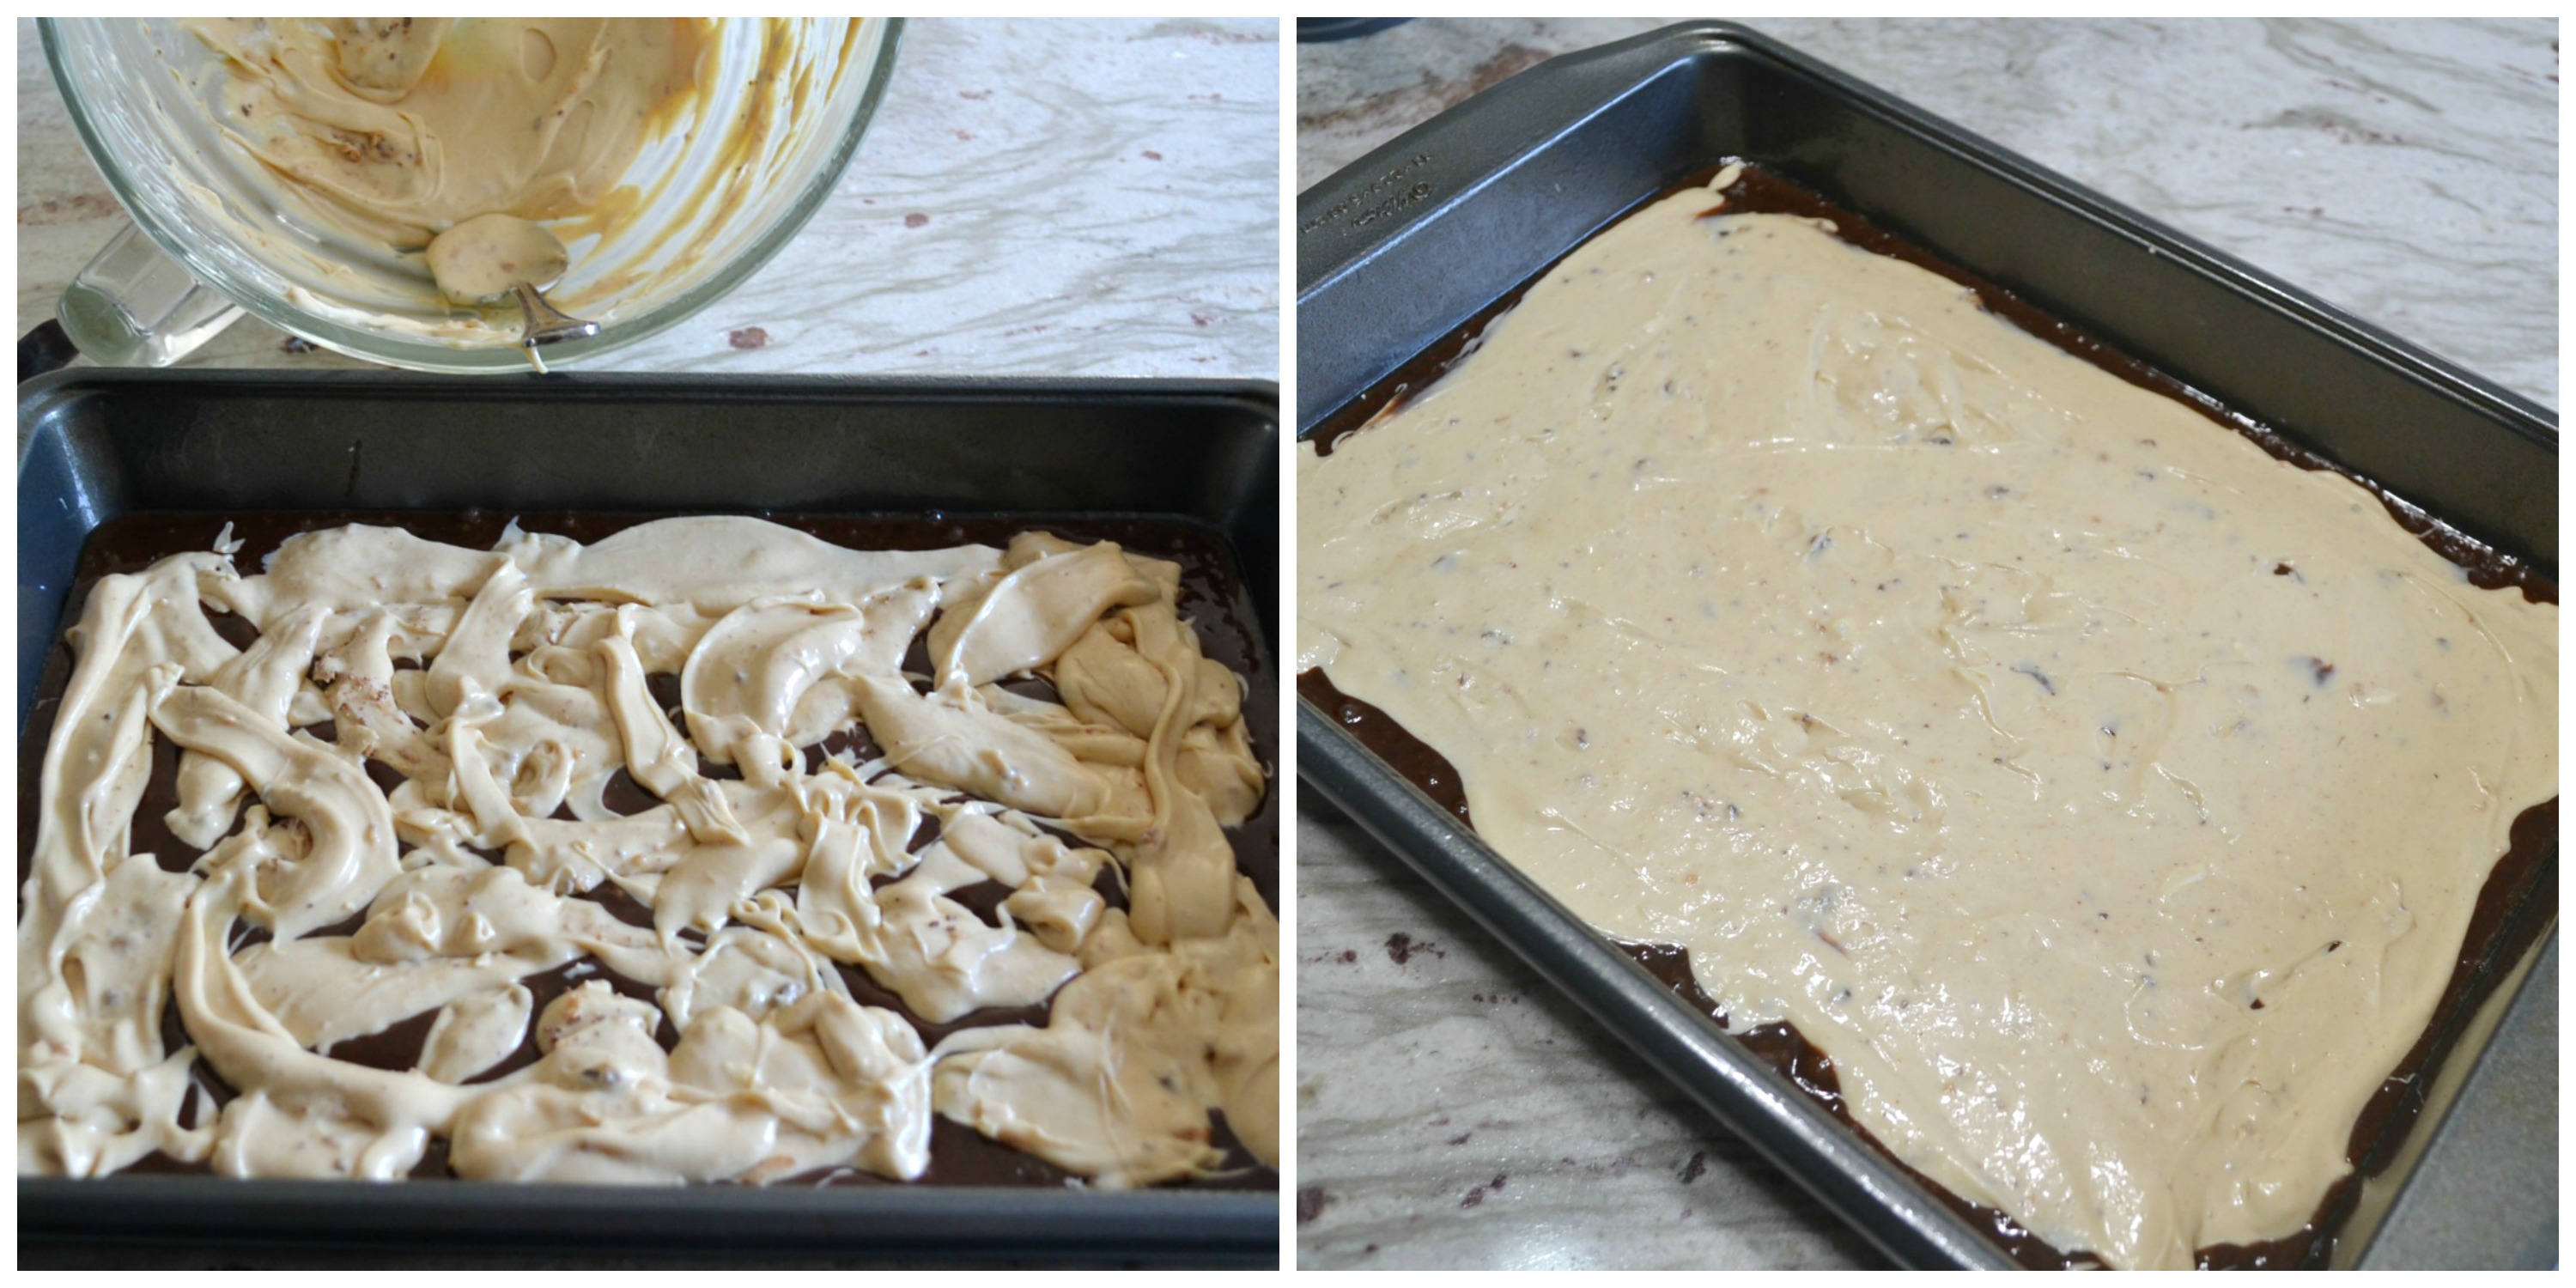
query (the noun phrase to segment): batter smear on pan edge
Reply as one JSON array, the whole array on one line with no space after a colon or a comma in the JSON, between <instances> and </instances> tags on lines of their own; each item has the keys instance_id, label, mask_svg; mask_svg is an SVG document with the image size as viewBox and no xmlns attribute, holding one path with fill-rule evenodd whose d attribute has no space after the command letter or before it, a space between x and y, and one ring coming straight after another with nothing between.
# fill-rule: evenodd
<instances>
[{"instance_id":1,"label":"batter smear on pan edge","mask_svg":"<svg viewBox=\"0 0 2576 1288\"><path fill-rule=\"evenodd\" d=\"M1691 190L1645 208L1566 258L1444 380L1300 467L1299 664L1387 714L1457 768L1480 835L1609 935L1688 948L1696 979L1740 1029L1785 1020L1830 1056L1853 1117L1909 1165L2059 1247L2121 1266L2189 1267L2196 1247L2260 1242L2298 1229L2342 1175L2354 1118L2430 1021L2482 885L2521 810L2555 797L2556 607L2476 587L2349 480L2276 462L2250 441L1991 317L1964 288L1788 216L1711 214L1712 194Z\"/></svg>"},{"instance_id":2,"label":"batter smear on pan edge","mask_svg":"<svg viewBox=\"0 0 2576 1288\"><path fill-rule=\"evenodd\" d=\"M511 530L488 552L358 525L291 537L259 576L238 576L227 551L181 556L97 582L71 639L77 662L48 746L19 940L20 1172L103 1176L157 1152L233 1175L403 1177L437 1139L465 1178L628 1182L769 1181L844 1166L905 1179L925 1172L934 1112L1108 1186L1146 1185L1215 1169L1211 1108L1263 1163L1277 1160L1277 926L1221 831L1259 808L1267 778L1246 742L1236 674L1205 657L1176 610L1177 565L1030 532L1004 550L852 551L752 518L647 522L590 545ZM207 853L177 872L129 844L157 738L183 749L169 832ZM331 1057L333 1045L434 1013L416 1068L394 1072ZM933 1027L995 1008L1041 1007L1034 1022L957 1027L931 1047L898 1012L853 1000L845 962ZM198 1056L237 1094L214 1116L189 1076ZM579 981L539 1010L525 982L567 966ZM1008 890L988 919L949 897L989 883ZM246 649L217 633L209 607L258 628ZM1094 888L1107 867L1127 892L1123 910ZM930 674L906 674L915 637L925 637ZM540 1059L499 1072L532 1032ZM1005 687L1026 674L1046 680L1051 699ZM653 690L678 679L678 723ZM162 1040L171 1004L189 1046Z\"/></svg>"}]
</instances>

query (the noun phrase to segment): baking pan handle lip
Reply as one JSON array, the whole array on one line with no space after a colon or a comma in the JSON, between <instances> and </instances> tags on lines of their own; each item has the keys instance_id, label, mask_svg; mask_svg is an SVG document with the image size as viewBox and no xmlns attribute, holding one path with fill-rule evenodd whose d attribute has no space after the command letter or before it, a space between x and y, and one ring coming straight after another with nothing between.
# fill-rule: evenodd
<instances>
[{"instance_id":1,"label":"baking pan handle lip","mask_svg":"<svg viewBox=\"0 0 2576 1288\"><path fill-rule=\"evenodd\" d=\"M1736 24L1710 21L1680 24L1547 59L1437 114L1299 193L1296 210L1298 303L1357 270L1414 228L1471 196L1495 178L1683 59L1737 40L1760 39ZM1515 120L1520 104L1544 102L1571 87L1586 87L1591 107L1577 120L1562 122L1543 110Z\"/></svg>"},{"instance_id":2,"label":"baking pan handle lip","mask_svg":"<svg viewBox=\"0 0 2576 1288\"><path fill-rule=\"evenodd\" d=\"M1724 44L1737 44L1844 95L1908 133L1957 152L1973 164L2115 232L2156 254L2170 257L2307 326L2317 329L2463 401L2467 401L2522 436L2555 449L2558 428L2555 411L2372 323L2292 283L2077 182L2017 152L1786 45L1731 23L1682 23L1636 38L1639 42L1662 39L1712 52Z\"/></svg>"},{"instance_id":3,"label":"baking pan handle lip","mask_svg":"<svg viewBox=\"0 0 2576 1288\"><path fill-rule=\"evenodd\" d=\"M438 374L386 369L314 371L77 368L54 371L19 385L20 420L97 388L155 386L209 387L235 392L274 388L300 396L345 392L358 396L393 394L478 401L559 398L573 401L626 398L640 392L669 397L697 394L722 401L848 399L883 401L1081 401L1150 395L1235 399L1277 413L1280 387L1277 381L1247 378L789 374L574 371L506 376Z\"/></svg>"},{"instance_id":4,"label":"baking pan handle lip","mask_svg":"<svg viewBox=\"0 0 2576 1288\"><path fill-rule=\"evenodd\" d=\"M1980 168L2144 247L2153 255L2166 255L2305 325L2476 407L2531 442L2558 449L2558 412L2340 307L2120 201L2116 201L1980 134L1754 31L1724 23L1678 23L1637 39L1700 39L1700 28L1729 27L1725 38L1846 95L1910 134L1954 151Z\"/></svg>"},{"instance_id":5,"label":"baking pan handle lip","mask_svg":"<svg viewBox=\"0 0 2576 1288\"><path fill-rule=\"evenodd\" d=\"M1299 698L1298 777L1340 808L1579 1006L1593 1015L1664 1076L1898 1263L1911 1268L2019 1269L1963 1217L1939 1201L1650 976L1375 756L1306 699Z\"/></svg>"},{"instance_id":6,"label":"baking pan handle lip","mask_svg":"<svg viewBox=\"0 0 2576 1288\"><path fill-rule=\"evenodd\" d=\"M1157 440L1170 445L1208 444L1207 473L1186 495L1161 488L1148 510L1184 515L1217 531L1243 568L1246 587L1258 597L1257 623L1263 636L1275 638L1277 622L1275 564L1281 386L1268 379L1072 377L846 376L590 372L494 377L372 370L320 371L70 368L19 385L18 528L22 553L43 541L79 543L96 524L136 504L154 508L142 461L168 461L169 455L135 457L136 426L158 447L196 440L191 406L271 402L318 410L425 403L543 413L560 407L578 410L594 426L610 422L620 406L652 405L716 424L727 409L804 413L809 421L851 410L894 422L922 413L981 421L1060 412L1113 431L1135 412L1151 412L1187 437ZM69 561L57 572L20 560L18 727L23 734L72 579ZM693 511L736 510L748 501L701 498L680 504ZM391 508L441 508L415 498Z\"/></svg>"},{"instance_id":7,"label":"baking pan handle lip","mask_svg":"<svg viewBox=\"0 0 2576 1288\"><path fill-rule=\"evenodd\" d=\"M79 387L106 369L88 368L58 368L20 382L18 386L18 423L22 426L41 425L54 409L77 401ZM42 435L31 435L18 454L20 478L24 478L29 455Z\"/></svg>"},{"instance_id":8,"label":"baking pan handle lip","mask_svg":"<svg viewBox=\"0 0 2576 1288\"><path fill-rule=\"evenodd\" d=\"M430 1183L393 1186L352 1181L242 1180L196 1176L122 1176L90 1180L23 1176L19 1183L20 1239L29 1242L183 1245L240 1242L338 1248L429 1243L489 1250L703 1255L731 1250L769 1256L863 1253L913 1258L1076 1257L1178 1261L1277 1257L1280 1202L1274 1191L1046 1190L946 1187L803 1189L715 1186L671 1190L556 1184Z\"/></svg>"},{"instance_id":9,"label":"baking pan handle lip","mask_svg":"<svg viewBox=\"0 0 2576 1288\"><path fill-rule=\"evenodd\" d=\"M2557 412L2244 261L2075 182L2035 161L1743 25L1693 20L1547 60L1435 116L1311 187L1298 197L1298 305L1367 265L1417 227L1474 194L1528 157L1682 61L1730 55L1758 57L1821 86L1900 129L2160 255L2173 259L2260 304L2379 360L2410 379L2470 405L2529 441L2556 450ZM1337 210L1400 173L1428 191L1358 237L1326 239ZM1568 85L1595 84L1581 116L1536 127L1512 124L1507 115L1522 98L1543 95L1562 100Z\"/></svg>"},{"instance_id":10,"label":"baking pan handle lip","mask_svg":"<svg viewBox=\"0 0 2576 1288\"><path fill-rule=\"evenodd\" d=\"M164 387L239 395L271 391L292 398L373 398L393 396L466 402L524 401L533 398L568 402L623 401L645 393L664 399L699 397L711 403L840 401L858 404L1122 403L1142 396L1234 404L1261 422L1261 433L1275 444L1280 428L1280 385L1272 380L1218 378L1042 377L709 374L582 371L499 377L384 370L281 371L234 369L65 368L30 379L18 386L18 424L39 427L25 438L17 457L22 494L36 454L61 451L55 436L43 430L56 412L103 393Z\"/></svg>"},{"instance_id":11,"label":"baking pan handle lip","mask_svg":"<svg viewBox=\"0 0 2576 1288\"><path fill-rule=\"evenodd\" d=\"M2081 184L2024 155L1802 53L1746 30L1731 38L1797 73L1822 83L1905 132L1952 151L1992 175L2077 214L2156 255L2173 259L2310 329L2317 330L2451 396L2470 403L2517 434L2555 450L2558 414L2552 409L2364 319L2291 282ZM1683 24L1663 31L1685 36L1700 24Z\"/></svg>"}]
</instances>

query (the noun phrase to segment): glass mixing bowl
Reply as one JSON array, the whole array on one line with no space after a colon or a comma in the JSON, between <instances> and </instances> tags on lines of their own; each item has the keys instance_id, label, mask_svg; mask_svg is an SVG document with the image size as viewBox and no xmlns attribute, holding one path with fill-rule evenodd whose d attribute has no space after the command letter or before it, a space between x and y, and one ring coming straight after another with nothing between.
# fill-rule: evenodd
<instances>
[{"instance_id":1,"label":"glass mixing bowl","mask_svg":"<svg viewBox=\"0 0 2576 1288\"><path fill-rule=\"evenodd\" d=\"M140 230L113 241L65 293L60 318L81 350L107 363L164 365L246 311L313 343L391 366L453 372L526 370L517 306L468 310L439 301L418 253L395 256L338 242L297 217L266 170L215 124L223 60L173 19L56 19L38 23L47 58L85 147ZM627 212L606 232L567 238L573 266L546 298L566 312L601 324L597 336L544 346L548 365L590 359L670 327L740 284L796 233L833 188L884 92L900 37L901 19L722 19L716 28L713 77L674 126L648 142L608 202Z\"/></svg>"}]
</instances>

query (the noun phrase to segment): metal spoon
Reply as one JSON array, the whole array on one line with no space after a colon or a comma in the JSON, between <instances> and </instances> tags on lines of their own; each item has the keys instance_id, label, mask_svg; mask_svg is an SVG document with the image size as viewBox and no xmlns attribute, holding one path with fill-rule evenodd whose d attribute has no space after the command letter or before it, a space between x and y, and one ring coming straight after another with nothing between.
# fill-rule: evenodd
<instances>
[{"instance_id":1,"label":"metal spoon","mask_svg":"<svg viewBox=\"0 0 2576 1288\"><path fill-rule=\"evenodd\" d=\"M539 287L559 280L569 266L566 248L548 231L532 221L497 213L478 216L458 224L431 240L426 258L442 294L461 303L474 303L504 295L516 297L525 317L521 345L541 372L544 368L533 352L540 346L598 335L600 324L570 317L546 302Z\"/></svg>"},{"instance_id":2,"label":"metal spoon","mask_svg":"<svg viewBox=\"0 0 2576 1288\"><path fill-rule=\"evenodd\" d=\"M520 343L523 354L537 374L547 374L548 369L539 351L539 347L567 340L590 338L597 335L601 329L599 323L569 317L550 305L536 287L523 280L512 284L511 289L523 309L524 327Z\"/></svg>"},{"instance_id":3,"label":"metal spoon","mask_svg":"<svg viewBox=\"0 0 2576 1288\"><path fill-rule=\"evenodd\" d=\"M521 342L522 347L532 350L539 346L596 336L601 330L599 323L574 318L564 314L547 302L536 287L525 281L514 282L511 289L523 309L525 324Z\"/></svg>"}]
</instances>

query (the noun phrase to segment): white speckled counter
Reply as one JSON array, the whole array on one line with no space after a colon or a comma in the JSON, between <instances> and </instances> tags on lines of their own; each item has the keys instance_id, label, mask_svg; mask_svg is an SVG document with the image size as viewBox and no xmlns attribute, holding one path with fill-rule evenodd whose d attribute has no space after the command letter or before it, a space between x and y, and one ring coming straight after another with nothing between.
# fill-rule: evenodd
<instances>
[{"instance_id":1,"label":"white speckled counter","mask_svg":"<svg viewBox=\"0 0 2576 1288\"><path fill-rule=\"evenodd\" d=\"M784 251L733 293L688 321L584 369L731 372L1276 378L1279 368L1279 23L1272 19L1011 22L918 20L908 23L889 92L835 193ZM19 20L19 332L50 318L61 288L126 219L78 142L47 70L33 20ZM184 366L312 369L361 365L325 351L290 352L278 330L246 319L185 360Z\"/></svg>"},{"instance_id":2,"label":"white speckled counter","mask_svg":"<svg viewBox=\"0 0 2576 1288\"><path fill-rule=\"evenodd\" d=\"M2554 22L1899 22L1751 19L1748 24L2322 296L2553 407L2557 396L2557 66ZM1826 1267L1876 1263L1875 1252L1653 1074L1360 830L1308 793L1298 818L1298 1264L1307 1267ZM1420 121L1542 59L1662 26L1652 20L1422 20L1356 41L1298 46L1298 187L1308 186Z\"/></svg>"}]
</instances>

